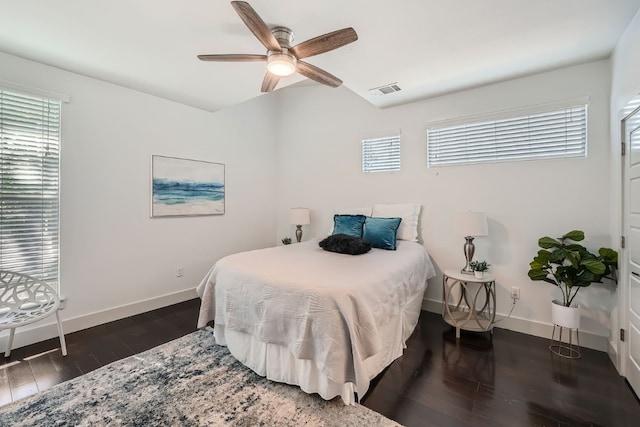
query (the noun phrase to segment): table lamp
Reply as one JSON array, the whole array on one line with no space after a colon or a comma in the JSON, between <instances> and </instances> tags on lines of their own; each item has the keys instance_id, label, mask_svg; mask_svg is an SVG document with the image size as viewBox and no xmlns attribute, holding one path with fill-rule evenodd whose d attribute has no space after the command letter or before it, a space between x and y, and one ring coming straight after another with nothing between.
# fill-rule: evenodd
<instances>
[{"instance_id":1,"label":"table lamp","mask_svg":"<svg viewBox=\"0 0 640 427\"><path fill-rule=\"evenodd\" d=\"M301 240L302 236L302 225L306 225L310 224L310 216L309 209L305 208L292 208L290 211L290 224L296 225L296 232L295 230L296 237L298 244Z\"/></svg>"},{"instance_id":2,"label":"table lamp","mask_svg":"<svg viewBox=\"0 0 640 427\"><path fill-rule=\"evenodd\" d=\"M463 248L466 260L466 264L461 272L465 274L474 274L470 264L473 259L475 248L473 241L475 237L488 235L488 226L485 213L479 212L468 211L458 213L454 219L454 223L453 227L456 234L464 236L466 241Z\"/></svg>"}]
</instances>

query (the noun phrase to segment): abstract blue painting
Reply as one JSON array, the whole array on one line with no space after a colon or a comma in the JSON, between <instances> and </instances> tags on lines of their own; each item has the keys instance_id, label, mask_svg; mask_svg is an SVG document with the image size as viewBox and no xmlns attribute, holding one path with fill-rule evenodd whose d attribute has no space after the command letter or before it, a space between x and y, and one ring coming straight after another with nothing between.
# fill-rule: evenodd
<instances>
[{"instance_id":1,"label":"abstract blue painting","mask_svg":"<svg viewBox=\"0 0 640 427\"><path fill-rule=\"evenodd\" d=\"M225 214L225 164L211 162L152 155L152 191L151 217L208 215L214 215Z\"/></svg>"}]
</instances>

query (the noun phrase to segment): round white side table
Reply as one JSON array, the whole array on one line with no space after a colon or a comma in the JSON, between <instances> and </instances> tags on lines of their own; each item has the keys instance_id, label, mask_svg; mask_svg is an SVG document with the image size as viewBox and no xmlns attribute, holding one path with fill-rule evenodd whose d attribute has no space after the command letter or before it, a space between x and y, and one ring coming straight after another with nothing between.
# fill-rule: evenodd
<instances>
[{"instance_id":1,"label":"round white side table","mask_svg":"<svg viewBox=\"0 0 640 427\"><path fill-rule=\"evenodd\" d=\"M473 275L462 273L458 270L446 270L443 274L443 318L447 323L456 328L456 338L460 338L460 329L477 332L493 331L493 326L495 322L496 306L495 279L493 275L485 272L483 279L478 279Z\"/></svg>"}]
</instances>

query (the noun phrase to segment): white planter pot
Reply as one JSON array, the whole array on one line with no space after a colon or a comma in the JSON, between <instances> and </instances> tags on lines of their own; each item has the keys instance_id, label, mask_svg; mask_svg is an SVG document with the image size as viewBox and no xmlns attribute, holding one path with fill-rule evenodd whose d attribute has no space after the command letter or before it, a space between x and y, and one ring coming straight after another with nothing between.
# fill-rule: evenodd
<instances>
[{"instance_id":1,"label":"white planter pot","mask_svg":"<svg viewBox=\"0 0 640 427\"><path fill-rule=\"evenodd\" d=\"M483 279L484 275L484 271L474 271L474 274L475 278L479 279Z\"/></svg>"},{"instance_id":2,"label":"white planter pot","mask_svg":"<svg viewBox=\"0 0 640 427\"><path fill-rule=\"evenodd\" d=\"M555 325L571 329L578 329L580 325L580 306L575 306L567 307L563 305L560 301L554 300L552 303L552 320Z\"/></svg>"}]
</instances>

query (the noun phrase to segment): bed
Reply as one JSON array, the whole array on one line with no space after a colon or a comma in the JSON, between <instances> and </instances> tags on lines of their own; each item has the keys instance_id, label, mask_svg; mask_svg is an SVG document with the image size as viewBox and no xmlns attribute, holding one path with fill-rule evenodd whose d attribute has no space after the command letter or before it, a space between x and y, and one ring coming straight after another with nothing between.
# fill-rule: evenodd
<instances>
[{"instance_id":1,"label":"bed","mask_svg":"<svg viewBox=\"0 0 640 427\"><path fill-rule=\"evenodd\" d=\"M226 346L236 358L259 374L272 380L297 385L307 393L317 393L327 400L340 396L346 404L351 404L365 395L373 378L404 352L405 343L417 324L427 280L436 274L425 248L418 243L418 225L421 206L416 203L376 204L371 207L337 208L334 212L330 235L321 242L326 250L337 250L325 244L328 240L355 239L359 250L368 245L375 247L370 252L356 256L324 251L319 246L319 239L297 244L240 253L225 257L216 263L196 289L202 300L198 328L214 320L214 332L217 342Z\"/></svg>"},{"instance_id":2,"label":"bed","mask_svg":"<svg viewBox=\"0 0 640 427\"><path fill-rule=\"evenodd\" d=\"M425 248L417 242L399 241L396 251L374 249L363 255L354 256L324 251L318 245L318 238L302 243L244 252L228 256L217 262L198 286L197 291L202 300L197 327L203 327L213 319L216 342L227 346L234 357L259 374L275 381L297 385L307 393L317 393L327 400L340 396L347 405L355 402L355 392L361 399L368 389L370 381L402 353L406 342L416 325L428 279L436 274Z\"/></svg>"}]
</instances>

